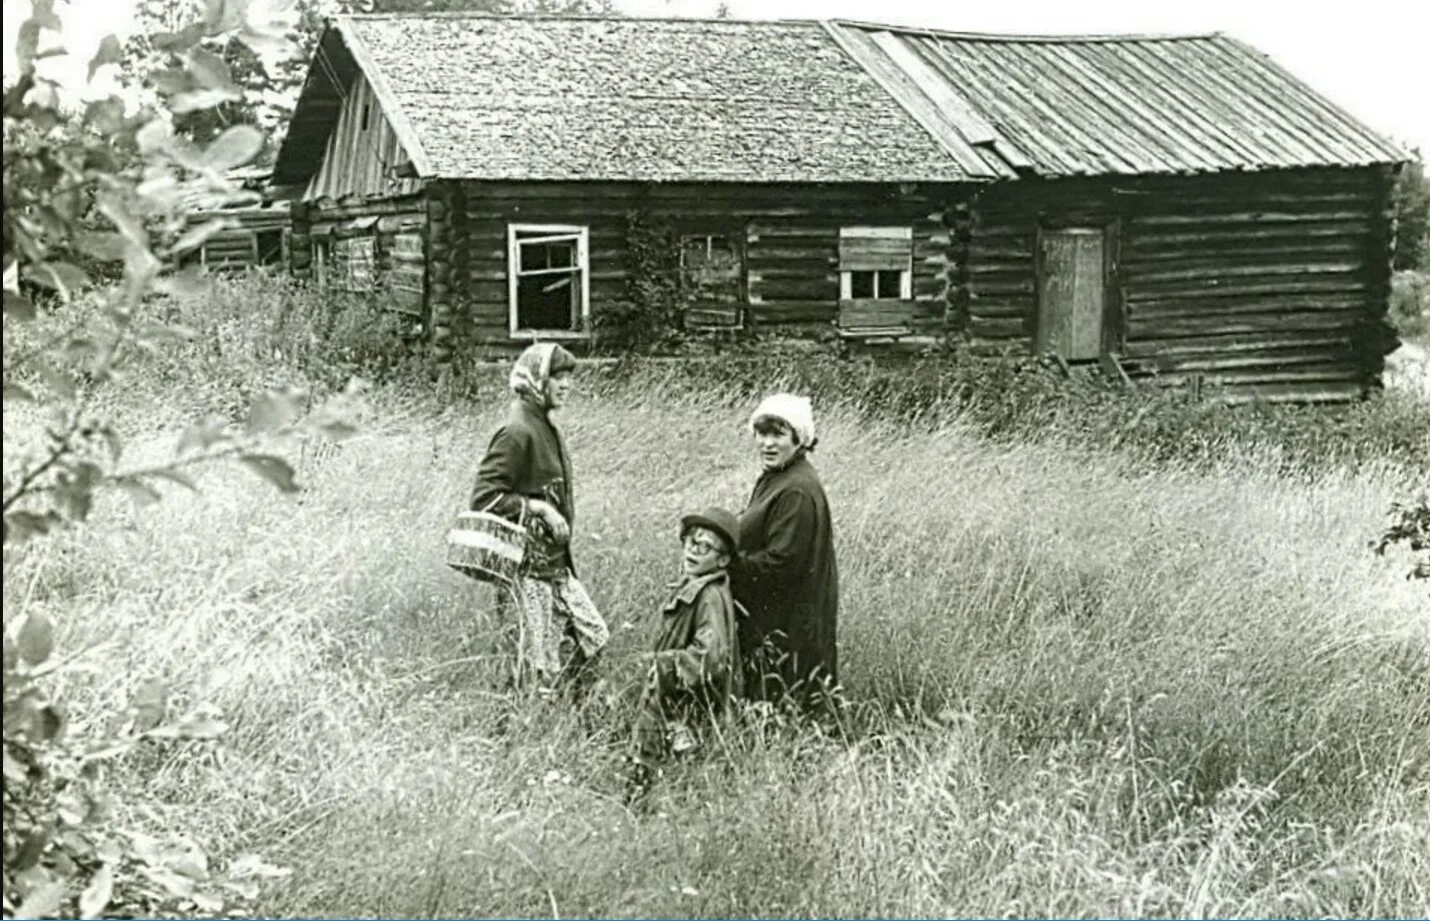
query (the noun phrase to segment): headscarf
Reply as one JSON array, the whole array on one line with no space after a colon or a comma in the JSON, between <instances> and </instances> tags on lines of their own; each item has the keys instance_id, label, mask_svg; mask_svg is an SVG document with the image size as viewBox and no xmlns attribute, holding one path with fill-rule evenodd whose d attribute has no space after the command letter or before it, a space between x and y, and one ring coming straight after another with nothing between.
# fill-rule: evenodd
<instances>
[{"instance_id":1,"label":"headscarf","mask_svg":"<svg viewBox=\"0 0 1430 921\"><path fill-rule=\"evenodd\" d=\"M763 418L770 418L779 420L788 426L794 434L796 443L806 450L814 448L816 441L814 420L811 401L806 397L785 393L777 393L769 396L762 400L750 417L749 426L753 433L756 423Z\"/></svg>"},{"instance_id":2,"label":"headscarf","mask_svg":"<svg viewBox=\"0 0 1430 921\"><path fill-rule=\"evenodd\" d=\"M547 408L549 404L546 385L551 376L556 373L574 370L576 366L574 357L557 343L534 343L526 348L515 361L509 376L509 388L519 396L532 401L542 408Z\"/></svg>"}]
</instances>

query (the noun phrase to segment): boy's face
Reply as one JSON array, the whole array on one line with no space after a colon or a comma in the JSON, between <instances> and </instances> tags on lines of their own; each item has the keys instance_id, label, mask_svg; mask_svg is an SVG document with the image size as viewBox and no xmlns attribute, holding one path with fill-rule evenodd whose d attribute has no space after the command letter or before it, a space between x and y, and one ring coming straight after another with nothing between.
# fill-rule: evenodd
<instances>
[{"instance_id":1,"label":"boy's face","mask_svg":"<svg viewBox=\"0 0 1430 921\"><path fill-rule=\"evenodd\" d=\"M729 556L722 538L714 532L704 527L697 526L689 529L683 538L682 570L688 576L699 576L708 574L725 568L729 562Z\"/></svg>"}]
</instances>

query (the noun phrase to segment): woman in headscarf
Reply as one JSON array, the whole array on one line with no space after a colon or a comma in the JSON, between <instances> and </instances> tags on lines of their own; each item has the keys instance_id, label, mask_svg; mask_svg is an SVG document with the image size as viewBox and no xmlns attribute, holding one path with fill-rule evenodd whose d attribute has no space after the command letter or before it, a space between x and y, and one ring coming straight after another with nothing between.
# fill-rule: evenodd
<instances>
[{"instance_id":1,"label":"woman in headscarf","mask_svg":"<svg viewBox=\"0 0 1430 921\"><path fill-rule=\"evenodd\" d=\"M741 647L744 660L752 665L746 684L748 695L771 701L788 692L805 704L818 700L820 691L834 688L838 680L836 636L839 586L829 505L819 477L808 456L817 444L812 409L809 399L784 393L767 397L752 414L749 424L762 470L739 522L739 553L733 569L735 597L749 612L741 624Z\"/></svg>"},{"instance_id":2,"label":"woman in headscarf","mask_svg":"<svg viewBox=\"0 0 1430 921\"><path fill-rule=\"evenodd\" d=\"M576 361L568 351L552 343L538 343L526 348L513 366L508 382L515 395L506 423L494 434L480 465L469 508L488 511L527 525L528 537L525 559L514 593L521 630L520 664L532 670L544 686L592 661L609 639L609 628L575 574L569 543L575 515L571 464L562 436L552 423L550 413L567 402Z\"/></svg>"}]
</instances>

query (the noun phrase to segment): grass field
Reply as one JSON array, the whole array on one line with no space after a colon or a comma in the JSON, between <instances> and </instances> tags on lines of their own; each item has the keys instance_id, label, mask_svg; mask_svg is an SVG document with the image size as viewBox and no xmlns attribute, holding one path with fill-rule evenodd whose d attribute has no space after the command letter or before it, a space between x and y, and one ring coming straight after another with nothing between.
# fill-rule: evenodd
<instances>
[{"instance_id":1,"label":"grass field","mask_svg":"<svg viewBox=\"0 0 1430 921\"><path fill-rule=\"evenodd\" d=\"M605 689L579 709L504 693L507 640L483 589L442 566L442 534L501 410L496 401L442 405L389 388L372 392L362 434L331 451L294 449L305 490L282 499L239 470L208 471L201 495L174 494L144 511L109 496L88 528L5 553L5 617L42 609L61 625L61 649L93 645L90 676L68 690L76 714L113 712L146 677L168 681L176 707L212 701L233 727L216 743L150 747L118 765L115 780L157 803L136 821L191 834L220 858L255 849L294 873L265 891L255 910L269 916L1259 915L1416 916L1430 912L1430 615L1424 587L1405 581L1406 556L1370 553L1390 502L1430 484L1425 468L1396 461L1331 461L1291 476L1276 449L1230 452L1219 462L1145 464L1135 453L979 435L953 411L913 426L874 422L833 394L816 395L823 437L816 457L835 511L842 581L841 658L853 709L839 733L756 713L705 757L675 766L641 816L620 806L621 764L637 662L676 560L675 521L682 510L712 501L739 509L756 472L741 427L745 405L717 387L676 387L655 377L585 390L563 418L577 467L577 566L614 628ZM168 450L148 431L183 399L116 403L144 458Z\"/></svg>"}]
</instances>

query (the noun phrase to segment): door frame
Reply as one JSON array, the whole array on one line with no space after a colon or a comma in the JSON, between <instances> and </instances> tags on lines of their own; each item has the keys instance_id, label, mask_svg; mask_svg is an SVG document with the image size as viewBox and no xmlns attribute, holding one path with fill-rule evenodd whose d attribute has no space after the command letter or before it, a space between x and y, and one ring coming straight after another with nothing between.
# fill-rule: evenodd
<instances>
[{"instance_id":1,"label":"door frame","mask_svg":"<svg viewBox=\"0 0 1430 921\"><path fill-rule=\"evenodd\" d=\"M1097 360L1102 363L1111 355L1120 354L1125 341L1126 315L1126 300L1120 277L1120 245L1122 237L1122 222L1119 217L1070 216L1045 217L1037 222L1034 243L1034 298L1032 320L1032 347L1034 354L1042 354L1043 316L1043 288L1046 272L1044 252L1044 238L1047 233L1072 230L1101 231L1103 246L1103 296L1100 353Z\"/></svg>"}]
</instances>

